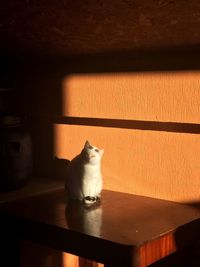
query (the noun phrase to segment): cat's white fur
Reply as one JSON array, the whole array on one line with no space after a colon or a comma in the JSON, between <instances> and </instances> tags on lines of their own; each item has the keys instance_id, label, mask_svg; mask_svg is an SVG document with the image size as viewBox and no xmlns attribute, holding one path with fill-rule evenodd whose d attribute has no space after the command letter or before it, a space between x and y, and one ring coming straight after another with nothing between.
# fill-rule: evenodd
<instances>
[{"instance_id":1,"label":"cat's white fur","mask_svg":"<svg viewBox=\"0 0 200 267\"><path fill-rule=\"evenodd\" d=\"M65 187L69 198L76 200L83 200L87 204L95 202L99 198L102 190L102 186L101 163L101 158L103 154L103 149L98 149L97 147L93 146L87 141L86 142L83 149L79 155L72 159L69 165L67 174Z\"/></svg>"}]
</instances>

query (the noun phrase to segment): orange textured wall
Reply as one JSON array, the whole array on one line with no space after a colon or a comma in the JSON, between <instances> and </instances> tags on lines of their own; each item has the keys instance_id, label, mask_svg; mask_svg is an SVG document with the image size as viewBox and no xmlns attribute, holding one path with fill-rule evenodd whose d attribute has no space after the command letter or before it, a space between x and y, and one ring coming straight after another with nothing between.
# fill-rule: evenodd
<instances>
[{"instance_id":1,"label":"orange textured wall","mask_svg":"<svg viewBox=\"0 0 200 267\"><path fill-rule=\"evenodd\" d=\"M136 120L162 121L185 122L200 122L200 107L199 103L200 91L200 72L185 71L181 72L158 72L128 73L96 74L72 75L66 78L63 83L63 116L71 116L99 118L127 119Z\"/></svg>"},{"instance_id":2,"label":"orange textured wall","mask_svg":"<svg viewBox=\"0 0 200 267\"><path fill-rule=\"evenodd\" d=\"M94 144L105 149L102 165L104 180L104 188L108 189L184 202L194 202L200 200L200 140L199 135L190 133L157 131L146 131L134 129L125 129L115 128L54 124L55 144L55 153L58 158L72 159L80 150L85 140L89 139ZM200 123L200 72L156 72L154 73L141 73L74 75L67 77L63 83L63 116L120 119L185 123Z\"/></svg>"},{"instance_id":3,"label":"orange textured wall","mask_svg":"<svg viewBox=\"0 0 200 267\"><path fill-rule=\"evenodd\" d=\"M200 196L199 188L200 184L199 174L200 170L200 161L199 157L200 145L200 140L198 135L189 134L157 132L153 131L146 131L123 129L117 129L98 127L60 125L55 125L55 152L58 158L64 158L71 159L78 153L83 145L85 140L88 139L94 144L101 148L103 147L105 151L102 163L102 168L104 180L104 188L119 191L150 196L154 197L186 202L198 201Z\"/></svg>"},{"instance_id":4,"label":"orange textured wall","mask_svg":"<svg viewBox=\"0 0 200 267\"><path fill-rule=\"evenodd\" d=\"M62 68L53 68L34 71L28 80L29 89L26 96L27 108L32 117L34 145L35 172L41 175L50 175L54 177L65 176L64 169L65 161L63 159L71 160L75 155L79 153L86 139L90 140L94 145L104 148L105 152L102 163L102 169L104 180L104 188L114 190L183 202L195 202L200 200L200 141L199 134L193 132L192 127L199 128L200 116L200 72L196 71L112 73L103 74L79 74L67 75L67 71ZM108 119L112 120L121 119L115 127L109 127L102 121L100 126L90 126L87 118ZM147 127L145 131L129 125L125 128L121 127L121 121L128 120L134 123L135 120L141 120ZM178 123L178 125L166 126L170 129L162 129L163 125L156 129L148 129L148 122L155 122ZM77 125L76 117L85 119L79 119L84 125ZM61 160L56 165L53 161L54 156ZM65 119L69 116L73 117L69 125Z\"/></svg>"}]
</instances>

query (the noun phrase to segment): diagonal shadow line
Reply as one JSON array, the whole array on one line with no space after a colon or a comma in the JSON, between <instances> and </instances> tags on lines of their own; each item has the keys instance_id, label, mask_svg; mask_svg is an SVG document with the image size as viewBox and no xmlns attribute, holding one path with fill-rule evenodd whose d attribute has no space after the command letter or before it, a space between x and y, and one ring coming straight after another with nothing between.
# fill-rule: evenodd
<instances>
[{"instance_id":1,"label":"diagonal shadow line","mask_svg":"<svg viewBox=\"0 0 200 267\"><path fill-rule=\"evenodd\" d=\"M77 125L91 126L102 127L121 128L124 129L133 129L144 130L159 131L172 132L181 133L185 133L200 134L200 124L190 123L168 122L143 121L139 120L134 120L112 119L93 118L81 117L57 117L59 118L55 118L54 123L62 124Z\"/></svg>"}]
</instances>

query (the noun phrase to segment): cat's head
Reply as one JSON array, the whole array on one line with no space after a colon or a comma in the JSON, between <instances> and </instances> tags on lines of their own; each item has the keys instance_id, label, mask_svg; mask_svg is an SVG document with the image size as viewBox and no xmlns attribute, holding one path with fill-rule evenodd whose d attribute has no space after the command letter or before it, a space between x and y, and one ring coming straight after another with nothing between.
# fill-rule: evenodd
<instances>
[{"instance_id":1,"label":"cat's head","mask_svg":"<svg viewBox=\"0 0 200 267\"><path fill-rule=\"evenodd\" d=\"M99 163L103 154L104 150L91 145L88 140L87 142L86 140L84 147L82 151L82 153L84 156L86 160L87 161L93 164L95 164Z\"/></svg>"}]
</instances>

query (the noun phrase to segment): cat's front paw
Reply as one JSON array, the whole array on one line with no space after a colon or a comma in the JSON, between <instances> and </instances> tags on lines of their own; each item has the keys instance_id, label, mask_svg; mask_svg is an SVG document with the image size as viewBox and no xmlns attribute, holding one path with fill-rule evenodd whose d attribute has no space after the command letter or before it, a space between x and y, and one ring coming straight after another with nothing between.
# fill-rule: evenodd
<instances>
[{"instance_id":1,"label":"cat's front paw","mask_svg":"<svg viewBox=\"0 0 200 267\"><path fill-rule=\"evenodd\" d=\"M96 202L96 197L88 196L87 195L84 199L84 204L92 204Z\"/></svg>"}]
</instances>

